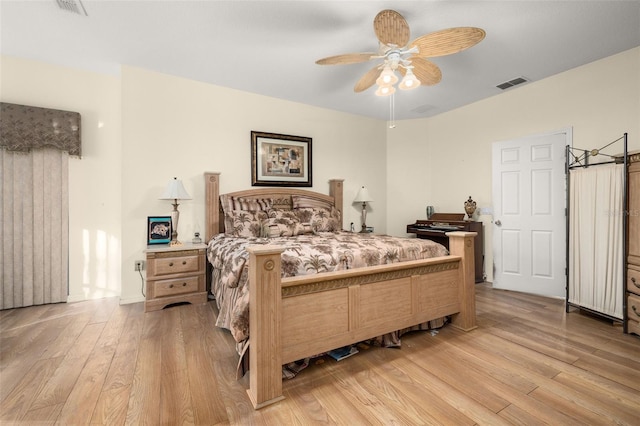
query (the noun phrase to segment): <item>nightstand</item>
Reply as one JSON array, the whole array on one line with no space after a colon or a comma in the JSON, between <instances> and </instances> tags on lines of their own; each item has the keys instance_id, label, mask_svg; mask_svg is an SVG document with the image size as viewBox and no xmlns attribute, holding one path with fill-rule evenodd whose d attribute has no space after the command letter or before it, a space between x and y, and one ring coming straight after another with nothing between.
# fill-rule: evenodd
<instances>
[{"instance_id":1,"label":"nightstand","mask_svg":"<svg viewBox=\"0 0 640 426\"><path fill-rule=\"evenodd\" d=\"M183 245L175 246L164 245L160 246L149 245L146 250L147 276L145 308L145 312L163 309L166 306L178 303L189 303L194 304L207 302L205 275L206 265L206 244L198 244L184 243Z\"/></svg>"}]
</instances>

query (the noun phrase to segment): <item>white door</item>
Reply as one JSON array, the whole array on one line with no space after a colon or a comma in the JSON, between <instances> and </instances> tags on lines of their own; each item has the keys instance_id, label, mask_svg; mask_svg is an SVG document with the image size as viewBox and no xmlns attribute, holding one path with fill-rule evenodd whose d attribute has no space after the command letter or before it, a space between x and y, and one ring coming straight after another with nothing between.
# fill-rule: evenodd
<instances>
[{"instance_id":1,"label":"white door","mask_svg":"<svg viewBox=\"0 0 640 426\"><path fill-rule=\"evenodd\" d=\"M571 129L558 132L493 143L493 203L494 219L493 224L494 288L504 289L555 297L566 297L566 212L565 146L571 144Z\"/></svg>"}]
</instances>

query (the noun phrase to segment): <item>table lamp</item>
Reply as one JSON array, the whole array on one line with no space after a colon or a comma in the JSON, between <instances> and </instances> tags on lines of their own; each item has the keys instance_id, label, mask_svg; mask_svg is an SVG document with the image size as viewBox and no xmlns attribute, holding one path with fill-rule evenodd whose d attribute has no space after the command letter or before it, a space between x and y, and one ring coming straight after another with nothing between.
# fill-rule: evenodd
<instances>
[{"instance_id":1,"label":"table lamp","mask_svg":"<svg viewBox=\"0 0 640 426\"><path fill-rule=\"evenodd\" d=\"M362 228L360 232L363 233L367 232L366 219L366 213L367 215L366 206L367 202L373 201L367 190L363 185L358 192L356 198L354 199L354 203L359 202L357 203L362 203L362 217L361 215Z\"/></svg>"},{"instance_id":2,"label":"table lamp","mask_svg":"<svg viewBox=\"0 0 640 426\"><path fill-rule=\"evenodd\" d=\"M170 245L179 245L183 244L178 240L178 220L179 222L178 200L190 200L191 198L183 186L182 181L174 177L168 184L160 198L160 200L173 200L173 211L171 212L172 226L172 233Z\"/></svg>"}]
</instances>

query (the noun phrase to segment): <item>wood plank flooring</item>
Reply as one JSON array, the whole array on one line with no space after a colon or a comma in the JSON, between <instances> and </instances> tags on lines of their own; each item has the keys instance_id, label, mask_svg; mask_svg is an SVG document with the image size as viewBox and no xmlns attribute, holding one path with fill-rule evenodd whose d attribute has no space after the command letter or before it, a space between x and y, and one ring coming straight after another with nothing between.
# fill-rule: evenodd
<instances>
[{"instance_id":1,"label":"wood plank flooring","mask_svg":"<svg viewBox=\"0 0 640 426\"><path fill-rule=\"evenodd\" d=\"M621 327L576 311L566 315L563 301L493 289L487 283L476 286L479 329L465 334L448 325L437 334L421 332L404 335L402 349L362 348L359 354L342 361L320 358L295 378L284 383L285 400L255 412L246 393L248 377L235 381L236 358L232 335L213 326L216 313L214 302L198 306L186 305L144 314L142 304L119 305L117 298L0 311L0 424L5 425L49 424L80 425L196 424L200 425L413 424L473 425L532 424L573 425L640 424L640 338L622 333Z\"/></svg>"}]
</instances>

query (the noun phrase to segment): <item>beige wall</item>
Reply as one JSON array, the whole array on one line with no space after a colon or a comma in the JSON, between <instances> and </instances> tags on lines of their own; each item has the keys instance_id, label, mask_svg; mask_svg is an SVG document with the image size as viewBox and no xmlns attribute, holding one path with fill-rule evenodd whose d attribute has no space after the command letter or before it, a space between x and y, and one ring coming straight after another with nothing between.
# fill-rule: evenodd
<instances>
[{"instance_id":1,"label":"beige wall","mask_svg":"<svg viewBox=\"0 0 640 426\"><path fill-rule=\"evenodd\" d=\"M464 212L463 204L470 194L480 207L491 207L492 199L491 150L493 142L503 141L570 128L573 133L573 146L588 149L601 147L628 132L629 150L640 149L640 48L636 48L549 78L507 91L491 98L431 118L397 122L397 129L389 130L387 138L388 218L387 233L405 236L406 224L425 217L425 205L434 205L439 212ZM485 268L491 281L492 275L491 217L480 217L485 222ZM411 190L402 191L403 186Z\"/></svg>"},{"instance_id":2,"label":"beige wall","mask_svg":"<svg viewBox=\"0 0 640 426\"><path fill-rule=\"evenodd\" d=\"M69 224L70 251L69 256L69 300L73 301L121 295L121 149L120 124L120 78L3 56L0 63L0 100L4 102L75 111L81 114L82 159L71 158L69 164L69 195L70 199Z\"/></svg>"},{"instance_id":3,"label":"beige wall","mask_svg":"<svg viewBox=\"0 0 640 426\"><path fill-rule=\"evenodd\" d=\"M204 232L204 170L221 172L221 193L248 188L251 184L250 151L250 131L254 130L311 137L313 149L313 190L328 192L328 179L344 178L345 227L352 221L359 225L358 208L350 203L355 197L359 185L367 185L376 202L368 223L382 230L386 223L385 159L381 154L385 148L385 122L257 95L129 67L122 67L122 119L123 137L122 182L122 216L123 300L135 300L141 296L132 265L145 247L145 222L148 215L168 214L172 208L169 203L157 199L169 179L178 176L194 200L182 202L179 208L181 213L178 231L181 239L190 240L196 227Z\"/></svg>"},{"instance_id":4,"label":"beige wall","mask_svg":"<svg viewBox=\"0 0 640 426\"><path fill-rule=\"evenodd\" d=\"M255 130L313 137L313 190L326 191L328 178L345 178L345 227L351 222L359 223L359 206L350 204L360 185L367 185L374 199L367 222L378 231L404 236L406 224L424 216L426 204L434 204L438 211L460 211L469 194L483 207L491 205L491 143L572 126L575 146L586 147L600 146L628 131L632 149L640 149L640 47L432 118L397 122L397 129L387 129L385 122L242 92L125 66L120 76L105 75L4 56L0 65L0 97L2 101L77 111L82 115L83 158L70 161L70 300L120 295L124 303L142 300L140 277L133 270L133 261L144 258L146 216L169 214L170 204L157 198L170 178L178 176L194 199L181 203L180 238L189 240L195 230L204 231L203 171L221 171L221 190L225 192L250 187L250 130ZM484 251L490 255L490 243Z\"/></svg>"},{"instance_id":5,"label":"beige wall","mask_svg":"<svg viewBox=\"0 0 640 426\"><path fill-rule=\"evenodd\" d=\"M204 171L221 171L221 191L226 192L250 187L250 131L255 130L312 137L313 155L313 190L327 192L330 178L344 178L345 224L359 223L359 208L351 203L360 185L367 185L376 201L368 223L383 231L386 223L386 184L384 150L385 145L384 122L228 89L124 66L120 77L103 75L37 62L3 56L0 69L1 101L77 111L82 115L83 158L70 160L70 301L120 295L123 303L143 300L139 274L133 270L134 260L144 259L146 216L170 214L170 203L157 199L171 177L180 177L193 199L180 204L181 217L179 227L181 239L190 240L195 230L204 231Z\"/></svg>"}]
</instances>

